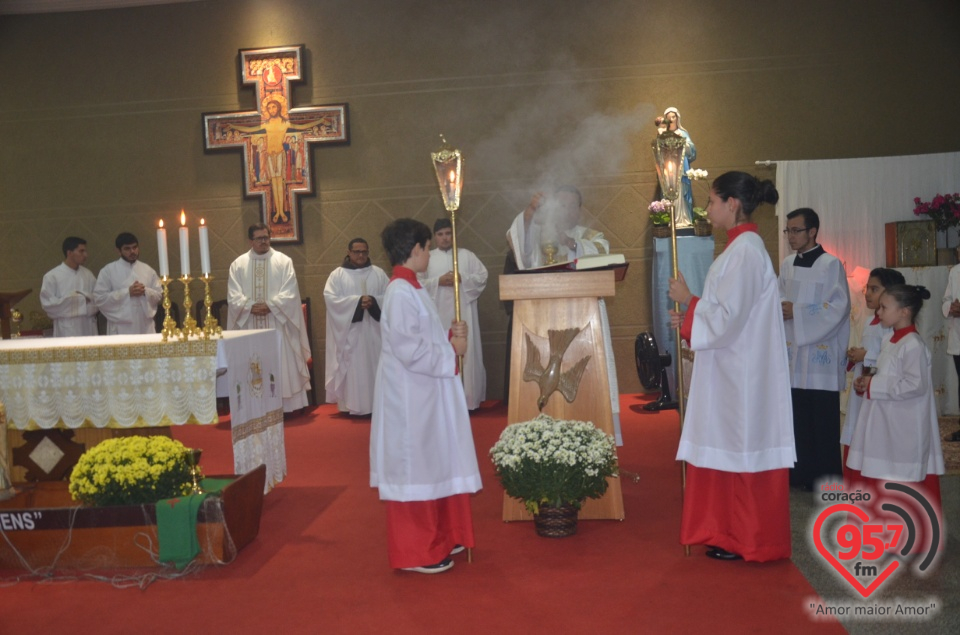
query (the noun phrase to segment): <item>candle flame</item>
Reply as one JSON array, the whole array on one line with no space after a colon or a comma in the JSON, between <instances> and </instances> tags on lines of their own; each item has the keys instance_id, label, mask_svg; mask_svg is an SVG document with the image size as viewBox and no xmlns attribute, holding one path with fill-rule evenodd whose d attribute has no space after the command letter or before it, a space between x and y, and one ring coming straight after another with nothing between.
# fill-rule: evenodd
<instances>
[{"instance_id":1,"label":"candle flame","mask_svg":"<svg viewBox=\"0 0 960 635\"><path fill-rule=\"evenodd\" d=\"M205 225L205 220L202 218L201 217L200 224L201 225Z\"/></svg>"},{"instance_id":2,"label":"candle flame","mask_svg":"<svg viewBox=\"0 0 960 635\"><path fill-rule=\"evenodd\" d=\"M164 222L161 218L161 220L159 220L159 224L158 226L159 228L163 228L164 224Z\"/></svg>"},{"instance_id":3,"label":"candle flame","mask_svg":"<svg viewBox=\"0 0 960 635\"><path fill-rule=\"evenodd\" d=\"M449 180L451 184L455 184L457 179L455 170L451 169L449 175Z\"/></svg>"},{"instance_id":4,"label":"candle flame","mask_svg":"<svg viewBox=\"0 0 960 635\"><path fill-rule=\"evenodd\" d=\"M184 210L181 210L180 221L181 219L181 225L184 226L185 226L185 215Z\"/></svg>"}]
</instances>

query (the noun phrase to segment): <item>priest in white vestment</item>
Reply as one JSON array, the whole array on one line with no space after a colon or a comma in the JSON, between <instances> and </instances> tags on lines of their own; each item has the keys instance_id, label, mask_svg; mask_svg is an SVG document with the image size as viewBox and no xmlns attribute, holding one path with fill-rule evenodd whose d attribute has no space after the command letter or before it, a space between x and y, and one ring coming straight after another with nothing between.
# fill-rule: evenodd
<instances>
[{"instance_id":1,"label":"priest in white vestment","mask_svg":"<svg viewBox=\"0 0 960 635\"><path fill-rule=\"evenodd\" d=\"M64 259L62 263L44 275L40 293L40 302L43 309L53 322L53 337L90 336L97 335L96 315L98 311L94 297L95 277L90 270L83 266L88 256L86 240L71 235L63 241L62 248Z\"/></svg>"},{"instance_id":2,"label":"priest in white vestment","mask_svg":"<svg viewBox=\"0 0 960 635\"><path fill-rule=\"evenodd\" d=\"M230 266L227 292L228 310L227 329L277 329L281 335L281 382L284 413L297 412L309 404L307 392L310 388L307 360L311 358L310 345L306 331L300 294L292 261L288 256L272 249L270 245L270 230L265 224L259 223L248 228L251 250L237 258Z\"/></svg>"},{"instance_id":3,"label":"priest in white vestment","mask_svg":"<svg viewBox=\"0 0 960 635\"><path fill-rule=\"evenodd\" d=\"M819 235L819 217L813 209L801 208L788 213L785 232L790 246L797 254L785 259L780 267L779 282L786 338L791 368L792 400L797 456L797 465L791 472L791 485L811 492L819 479L841 481L842 467L841 455L837 449L840 442L840 392L846 388L846 353L850 339L850 305L849 288L843 262L828 253L817 242Z\"/></svg>"},{"instance_id":4,"label":"priest in white vestment","mask_svg":"<svg viewBox=\"0 0 960 635\"><path fill-rule=\"evenodd\" d=\"M370 262L368 242L361 238L355 238L348 244L348 251L341 266L331 272L324 289L324 299L327 311L326 324L325 381L326 399L327 403L337 403L339 411L361 416L370 415L373 405L374 379L381 352L380 318L383 299L389 281L384 271Z\"/></svg>"},{"instance_id":5,"label":"priest in white vestment","mask_svg":"<svg viewBox=\"0 0 960 635\"><path fill-rule=\"evenodd\" d=\"M163 294L159 277L154 269L139 260L139 241L133 234L125 232L118 235L115 244L120 255L119 259L103 267L99 273L94 289L94 296L97 307L107 320L106 335L156 333L155 315Z\"/></svg>"},{"instance_id":6,"label":"priest in white vestment","mask_svg":"<svg viewBox=\"0 0 960 635\"><path fill-rule=\"evenodd\" d=\"M565 184L549 195L538 191L524 211L515 218L507 234L507 241L513 251L518 269L522 270L543 266L546 262L543 248L556 249L555 262L571 261L582 256L609 253L609 243L600 232L579 225L581 217L582 196L577 188ZM598 302L605 350L616 444L623 445L620 421L619 392L615 361L606 306L602 297Z\"/></svg>"},{"instance_id":7,"label":"priest in white vestment","mask_svg":"<svg viewBox=\"0 0 960 635\"><path fill-rule=\"evenodd\" d=\"M487 269L474 253L458 246L458 266L460 277L461 320L468 324L468 352L463 359L464 389L469 410L477 409L486 397L486 375L483 361L478 312L478 300L486 286L488 275ZM434 225L434 240L437 247L430 252L430 259L427 271L417 277L436 305L443 327L449 328L455 317L455 304L453 280L452 223L448 218L437 219Z\"/></svg>"}]
</instances>

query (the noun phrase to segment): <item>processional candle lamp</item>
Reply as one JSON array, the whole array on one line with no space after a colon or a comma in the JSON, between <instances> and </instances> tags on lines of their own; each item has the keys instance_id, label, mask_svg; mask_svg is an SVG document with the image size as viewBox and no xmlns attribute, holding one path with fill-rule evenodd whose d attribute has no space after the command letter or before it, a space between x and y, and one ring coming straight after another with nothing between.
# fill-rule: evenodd
<instances>
[{"instance_id":1,"label":"processional candle lamp","mask_svg":"<svg viewBox=\"0 0 960 635\"><path fill-rule=\"evenodd\" d=\"M431 153L432 160L445 209L450 213L452 240L452 258L453 272L455 321L461 321L460 292L460 279L459 275L456 221L457 212L459 208L462 185L462 155L460 149L451 149L441 133L440 137L442 145L439 151ZM463 381L463 357L461 354L458 358L458 366L460 373L461 381ZM472 548L467 547L468 562L472 562Z\"/></svg>"},{"instance_id":2,"label":"processional candle lamp","mask_svg":"<svg viewBox=\"0 0 960 635\"><path fill-rule=\"evenodd\" d=\"M158 253L160 273L160 282L162 286L163 294L162 305L164 309L164 318L161 333L163 342L168 341L170 337L176 337L177 326L170 314L171 303L168 286L171 281L169 274L169 266L166 229L164 227L164 221L161 219L158 224L157 236L158 244Z\"/></svg>"},{"instance_id":3,"label":"processional candle lamp","mask_svg":"<svg viewBox=\"0 0 960 635\"><path fill-rule=\"evenodd\" d=\"M675 202L680 194L683 161L685 149L685 139L675 131L666 130L660 133L651 143L659 181L663 196L669 203L671 240L672 278L679 278L677 235L675 212ZM681 431L683 426L685 407L683 371L683 358L681 354L681 346L680 325L674 331L678 397L678 409ZM682 491L685 492L686 472L684 463L681 470ZM674 301L674 310L679 313L681 304ZM690 556L690 546L685 544L685 554Z\"/></svg>"},{"instance_id":4,"label":"processional candle lamp","mask_svg":"<svg viewBox=\"0 0 960 635\"><path fill-rule=\"evenodd\" d=\"M211 308L213 303L210 291L210 282L213 278L211 273L208 228L205 224L205 219L201 218L198 233L200 248L201 270L204 287L204 303L206 310L201 335L203 339L209 339L213 336L223 337L222 328L218 325L218 321L213 317Z\"/></svg>"},{"instance_id":5,"label":"processional candle lamp","mask_svg":"<svg viewBox=\"0 0 960 635\"><path fill-rule=\"evenodd\" d=\"M458 264L456 218L460 203L460 197L462 185L462 156L459 149L451 149L441 133L442 148L436 152L431 153L432 160L445 209L450 213L451 218L453 274L455 306L455 320L459 322L461 318L460 303L460 284Z\"/></svg>"}]
</instances>

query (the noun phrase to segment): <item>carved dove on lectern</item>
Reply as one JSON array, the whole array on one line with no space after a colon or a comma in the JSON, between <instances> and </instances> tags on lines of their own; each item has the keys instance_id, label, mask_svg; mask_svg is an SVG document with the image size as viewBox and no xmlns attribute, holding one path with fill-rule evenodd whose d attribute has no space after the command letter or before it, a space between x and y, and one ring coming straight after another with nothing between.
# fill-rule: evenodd
<instances>
[{"instance_id":1,"label":"carved dove on lectern","mask_svg":"<svg viewBox=\"0 0 960 635\"><path fill-rule=\"evenodd\" d=\"M576 327L563 330L548 330L549 350L549 358L545 367L541 365L540 352L528 333L526 335L527 361L523 374L523 380L536 382L541 390L537 402L540 412L544 408L551 394L559 390L569 404L575 400L582 376L591 356L586 355L565 372L561 372L562 361L567 349L582 329Z\"/></svg>"}]
</instances>

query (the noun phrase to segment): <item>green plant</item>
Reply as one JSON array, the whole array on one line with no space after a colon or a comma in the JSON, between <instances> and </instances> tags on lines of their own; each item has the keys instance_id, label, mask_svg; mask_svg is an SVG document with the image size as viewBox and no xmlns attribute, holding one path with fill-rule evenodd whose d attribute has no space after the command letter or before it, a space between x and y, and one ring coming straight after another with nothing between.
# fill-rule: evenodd
<instances>
[{"instance_id":1,"label":"green plant","mask_svg":"<svg viewBox=\"0 0 960 635\"><path fill-rule=\"evenodd\" d=\"M88 505L99 506L145 504L190 493L192 483L191 469L188 460L188 449L181 443L165 436L131 436L105 440L84 453L73 470L70 479L69 491L74 499Z\"/></svg>"},{"instance_id":2,"label":"green plant","mask_svg":"<svg viewBox=\"0 0 960 635\"><path fill-rule=\"evenodd\" d=\"M607 478L618 474L614 439L588 422L561 420L542 414L531 421L513 424L506 428L490 452L499 479L508 495L522 500L530 513L537 514L541 505L559 506L570 504L579 508L585 498L600 498L608 487Z\"/></svg>"},{"instance_id":3,"label":"green plant","mask_svg":"<svg viewBox=\"0 0 960 635\"><path fill-rule=\"evenodd\" d=\"M662 212L653 212L649 214L651 222L654 226L665 226L670 224L670 211L664 211Z\"/></svg>"},{"instance_id":4,"label":"green plant","mask_svg":"<svg viewBox=\"0 0 960 635\"><path fill-rule=\"evenodd\" d=\"M708 221L708 215L706 209L702 207L694 207L692 210L695 220L699 220Z\"/></svg>"}]
</instances>

